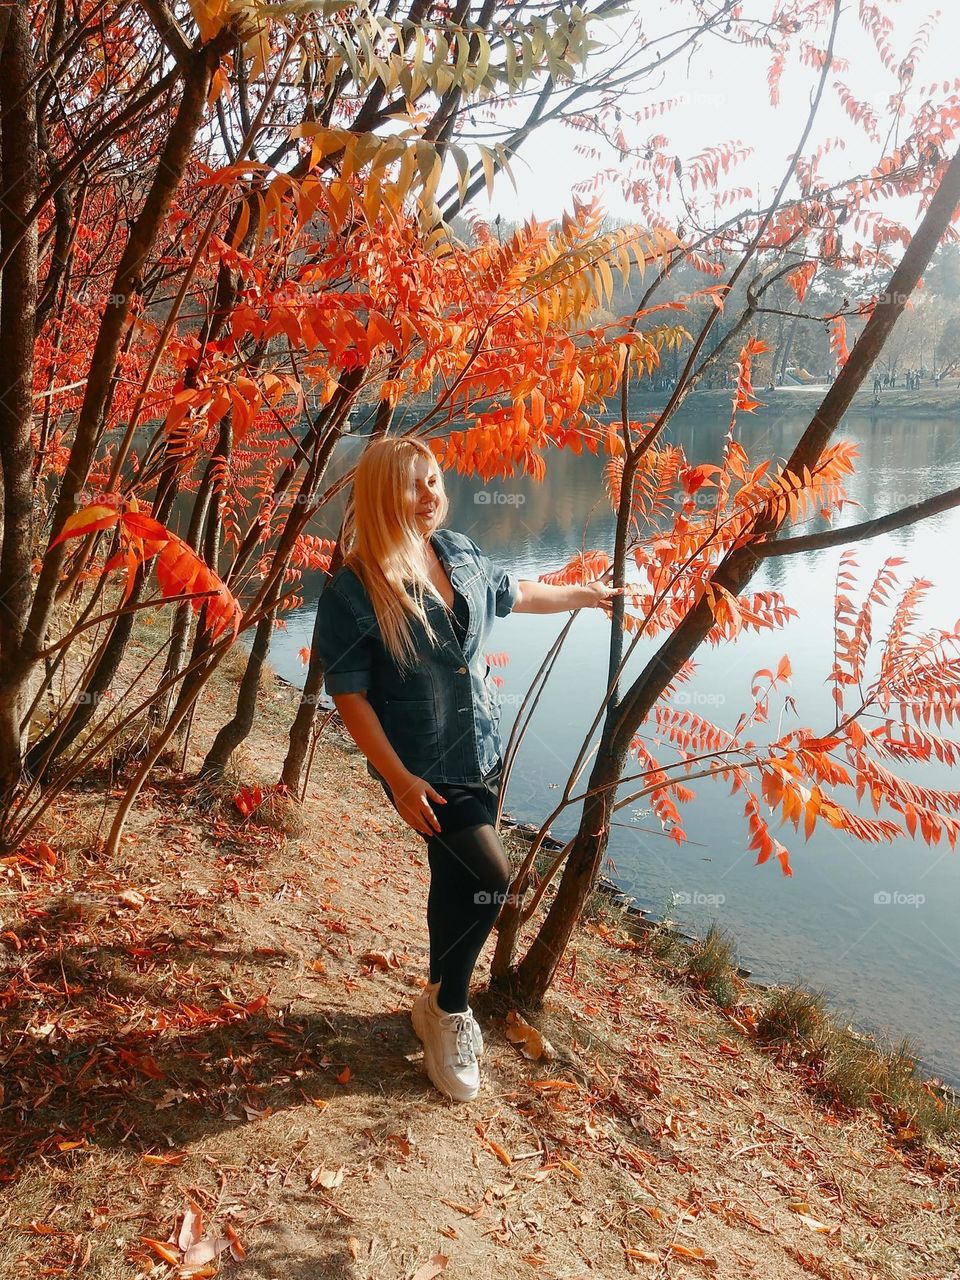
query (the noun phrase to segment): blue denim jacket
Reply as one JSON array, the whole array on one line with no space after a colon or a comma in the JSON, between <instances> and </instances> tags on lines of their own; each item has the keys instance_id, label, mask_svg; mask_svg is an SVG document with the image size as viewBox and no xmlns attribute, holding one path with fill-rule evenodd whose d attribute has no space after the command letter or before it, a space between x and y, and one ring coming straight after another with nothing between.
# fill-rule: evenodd
<instances>
[{"instance_id":1,"label":"blue denim jacket","mask_svg":"<svg viewBox=\"0 0 960 1280\"><path fill-rule=\"evenodd\" d=\"M408 770L432 783L480 782L503 757L500 733L501 700L482 652L495 617L507 616L516 602L520 586L514 574L493 564L466 534L439 528L430 536L434 550L445 566L453 586L466 598L470 618L462 649L444 607L428 595L424 604L440 643L431 648L419 619L410 619L418 656L412 667L401 673L382 641L373 606L359 577L344 565L330 579L320 598L316 643L324 663L326 691L331 694L365 691L392 746ZM368 772L385 786L383 777L368 760Z\"/></svg>"}]
</instances>

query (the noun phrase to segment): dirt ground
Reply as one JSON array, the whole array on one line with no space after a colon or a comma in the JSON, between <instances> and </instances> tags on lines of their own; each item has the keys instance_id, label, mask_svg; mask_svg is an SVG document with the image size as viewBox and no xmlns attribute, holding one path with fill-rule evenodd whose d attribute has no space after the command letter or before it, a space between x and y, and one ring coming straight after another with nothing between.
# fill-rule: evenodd
<instances>
[{"instance_id":1,"label":"dirt ground","mask_svg":"<svg viewBox=\"0 0 960 1280\"><path fill-rule=\"evenodd\" d=\"M0 1277L81 1276L96 1279L220 1275L245 1280L425 1280L435 1277L695 1277L848 1280L956 1280L960 1275L960 1151L954 1146L910 1152L895 1145L874 1113L833 1116L811 1101L797 1075L756 1050L712 1005L671 982L620 933L594 921L579 929L543 1011L529 1017L558 1051L553 1061L528 1061L506 1037L505 1008L484 992L492 936L475 971L471 1000L487 1041L480 1095L470 1104L449 1103L428 1082L409 1007L427 975L425 846L389 806L358 755L331 727L321 739L301 824L242 817L233 804L201 803L172 770L162 771L137 802L119 859L106 859L95 842L122 790L122 779L93 776L61 806L28 856L5 859L0 894ZM277 776L290 711L282 690L275 691L238 763L243 783L271 783ZM193 737L201 744L219 709L207 699Z\"/></svg>"}]
</instances>

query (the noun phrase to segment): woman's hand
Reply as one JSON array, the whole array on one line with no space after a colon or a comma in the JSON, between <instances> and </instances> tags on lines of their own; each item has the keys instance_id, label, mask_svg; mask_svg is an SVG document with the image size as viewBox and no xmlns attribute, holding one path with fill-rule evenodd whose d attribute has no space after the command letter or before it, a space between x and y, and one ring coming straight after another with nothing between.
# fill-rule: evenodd
<instances>
[{"instance_id":1,"label":"woman's hand","mask_svg":"<svg viewBox=\"0 0 960 1280\"><path fill-rule=\"evenodd\" d=\"M448 801L441 795L424 779L406 771L398 778L388 781L395 808L407 824L420 833L429 836L441 831L441 826L430 804L431 800L444 804Z\"/></svg>"},{"instance_id":2,"label":"woman's hand","mask_svg":"<svg viewBox=\"0 0 960 1280\"><path fill-rule=\"evenodd\" d=\"M603 608L606 613L610 614L612 597L623 594L626 589L625 587L611 587L600 578L579 588L583 598L577 603L576 608L598 607Z\"/></svg>"}]
</instances>

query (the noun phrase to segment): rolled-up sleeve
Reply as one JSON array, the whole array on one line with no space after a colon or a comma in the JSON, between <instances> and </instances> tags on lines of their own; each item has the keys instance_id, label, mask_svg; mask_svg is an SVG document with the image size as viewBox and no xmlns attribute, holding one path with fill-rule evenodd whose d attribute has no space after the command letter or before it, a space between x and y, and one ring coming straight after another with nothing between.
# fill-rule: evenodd
<instances>
[{"instance_id":1,"label":"rolled-up sleeve","mask_svg":"<svg viewBox=\"0 0 960 1280\"><path fill-rule=\"evenodd\" d=\"M315 633L315 645L324 664L324 682L327 692L332 695L367 691L371 687L375 640L373 633L362 634L359 623L349 604L337 590L328 586L321 594L318 604L318 618Z\"/></svg>"},{"instance_id":2,"label":"rolled-up sleeve","mask_svg":"<svg viewBox=\"0 0 960 1280\"><path fill-rule=\"evenodd\" d=\"M515 575L504 567L493 563L472 540L468 539L487 576L488 581L496 595L495 614L503 618L512 611L519 595L519 580Z\"/></svg>"}]
</instances>

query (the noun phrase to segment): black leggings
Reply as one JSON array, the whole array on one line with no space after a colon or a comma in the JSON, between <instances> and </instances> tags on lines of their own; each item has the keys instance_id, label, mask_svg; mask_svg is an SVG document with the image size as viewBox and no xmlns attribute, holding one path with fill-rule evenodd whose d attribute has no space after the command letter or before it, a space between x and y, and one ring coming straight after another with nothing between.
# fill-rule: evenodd
<instances>
[{"instance_id":1,"label":"black leggings","mask_svg":"<svg viewBox=\"0 0 960 1280\"><path fill-rule=\"evenodd\" d=\"M480 952L500 912L514 872L494 826L499 793L500 765L481 782L469 784L433 783L434 789L448 800L446 804L431 802L442 830L429 836L419 833L426 843L431 876L427 912L430 947L430 982L441 982L436 1002L446 1013L467 1009L470 978Z\"/></svg>"}]
</instances>

